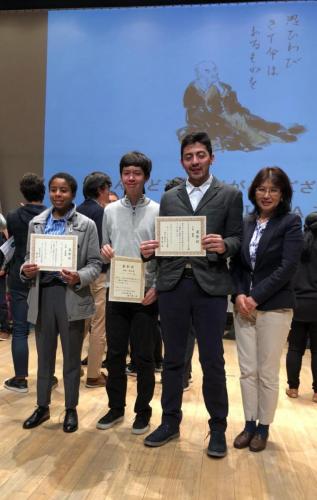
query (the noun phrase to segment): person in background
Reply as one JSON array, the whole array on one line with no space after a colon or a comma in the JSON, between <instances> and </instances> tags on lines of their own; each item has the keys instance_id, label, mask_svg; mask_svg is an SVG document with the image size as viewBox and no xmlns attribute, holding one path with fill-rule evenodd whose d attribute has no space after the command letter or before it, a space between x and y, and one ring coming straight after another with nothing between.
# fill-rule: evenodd
<instances>
[{"instance_id":1,"label":"person in background","mask_svg":"<svg viewBox=\"0 0 317 500\"><path fill-rule=\"evenodd\" d=\"M157 320L158 314L155 284L156 278L156 261L145 264L145 295L142 303L108 301L107 307L106 329L107 343L107 361L108 376L106 387L108 398L109 411L97 422L97 429L108 429L123 420L125 411L127 386L126 359L130 340L132 340L134 358L137 374L137 396L134 408L136 415L132 427L132 434L142 434L148 430L152 412L150 404L153 396L155 384L154 365L154 347L157 330ZM124 197L116 202L110 204L105 208L103 223L103 238L102 255L109 262L116 255L126 257L140 258L140 243L145 238L153 238L155 229L155 219L159 211L159 205L144 195L144 187L150 176L152 165L151 160L141 152L133 151L124 155L120 161L120 174L125 193Z\"/></svg>"},{"instance_id":2,"label":"person in background","mask_svg":"<svg viewBox=\"0 0 317 500\"><path fill-rule=\"evenodd\" d=\"M63 374L66 410L63 425L64 432L68 433L76 431L78 427L78 418L76 408L78 404L81 366L81 353L84 334L85 320L93 315L95 311L94 304L89 285L96 280L101 271L102 263L96 225L91 219L77 212L73 201L77 190L77 182L69 173L59 172L49 179L49 194L52 206L34 218L30 223L26 260L21 269L21 278L30 284L28 318L31 323L35 324L36 344L38 359L37 398L37 408L23 424L23 429L31 429L41 424L50 418L51 380L54 373L56 356L58 333L60 336L63 354ZM77 236L77 270L62 269L58 272L41 271L37 265L30 261L30 238L31 234L39 234L60 236L69 234Z\"/></svg>"},{"instance_id":3,"label":"person in background","mask_svg":"<svg viewBox=\"0 0 317 500\"><path fill-rule=\"evenodd\" d=\"M9 332L8 311L8 307L6 297L6 263L4 254L0 250L0 341L8 340L10 336ZM7 237L6 220L0 212L0 247L7 241Z\"/></svg>"},{"instance_id":4,"label":"person in background","mask_svg":"<svg viewBox=\"0 0 317 500\"><path fill-rule=\"evenodd\" d=\"M101 370L102 361L105 350L106 341L105 332L106 298L106 274L108 265L103 263L101 273L95 281L90 286L91 292L95 302L96 311L92 318L86 320L85 325L85 337L90 330L87 366L87 374L86 387L90 388L105 387L106 379L106 375ZM109 203L109 190L112 184L109 176L103 172L93 172L85 177L83 185L83 193L85 200L82 204L77 207L77 211L85 215L94 221L97 227L100 249L102 244L102 223L105 206Z\"/></svg>"},{"instance_id":5,"label":"person in background","mask_svg":"<svg viewBox=\"0 0 317 500\"><path fill-rule=\"evenodd\" d=\"M28 306L27 301L29 289L29 284L21 281L20 276L20 268L24 262L26 251L29 222L36 216L40 214L45 208L43 201L45 193L44 179L33 173L26 173L20 181L20 191L23 196L23 201L19 207L9 212L7 216L8 236L14 238L15 251L12 258L9 263L8 272L8 286L11 297L11 304L13 324L11 349L14 369L14 376L4 381L4 388L15 392L24 393L28 392L28 364L29 360L28 339L30 325L27 319ZM53 375L51 383L54 388L58 384L57 378Z\"/></svg>"},{"instance_id":6,"label":"person in background","mask_svg":"<svg viewBox=\"0 0 317 500\"><path fill-rule=\"evenodd\" d=\"M248 193L249 199L254 207L253 213L245 218L242 243L240 252L232 262L232 273L236 289L233 299L235 303L234 321L239 362L241 375L240 381L245 419L244 430L234 439L234 447L239 449L248 447L251 452L259 452L265 449L269 434L269 426L273 421L278 401L280 357L289 332L295 304L294 277L302 249L302 241L301 220L299 216L291 213L292 188L289 178L283 170L277 167L265 167L258 172L252 182Z\"/></svg>"},{"instance_id":7,"label":"person in background","mask_svg":"<svg viewBox=\"0 0 317 500\"><path fill-rule=\"evenodd\" d=\"M224 457L227 453L227 447L225 433L227 425L228 404L222 340L226 319L227 297L232 291L232 283L227 264L227 258L233 256L240 248L242 228L242 193L232 186L223 184L210 173L210 168L214 159L210 139L206 133L198 132L184 136L181 145L181 162L188 176L186 182L164 193L160 206L160 216L206 216L206 235L202 237L202 248L206 250L206 257L159 257L157 285L160 316L164 346L164 356L162 380L162 395L161 402L163 411L161 425L143 440L146 446L156 447L161 446L178 437L182 415L183 380L185 356L191 324L194 326L199 350L199 357L203 372L203 392L205 404L209 415L210 438L207 451L208 456L216 458ZM143 241L140 247L144 259L152 258L160 243L156 240Z\"/></svg>"},{"instance_id":8,"label":"person in background","mask_svg":"<svg viewBox=\"0 0 317 500\"><path fill-rule=\"evenodd\" d=\"M304 245L297 273L295 279L296 306L290 332L288 339L289 344L286 359L286 363L288 382L288 387L285 392L290 398L298 398L298 390L300 383L300 374L302 362L302 358L305 352L308 339L311 352L311 367L313 382L313 394L312 398L313 402L317 403L317 212L312 212L305 218L304 233Z\"/></svg>"},{"instance_id":9,"label":"person in background","mask_svg":"<svg viewBox=\"0 0 317 500\"><path fill-rule=\"evenodd\" d=\"M113 191L109 191L109 199L108 203L112 203L118 200L119 200L119 196Z\"/></svg>"}]
</instances>

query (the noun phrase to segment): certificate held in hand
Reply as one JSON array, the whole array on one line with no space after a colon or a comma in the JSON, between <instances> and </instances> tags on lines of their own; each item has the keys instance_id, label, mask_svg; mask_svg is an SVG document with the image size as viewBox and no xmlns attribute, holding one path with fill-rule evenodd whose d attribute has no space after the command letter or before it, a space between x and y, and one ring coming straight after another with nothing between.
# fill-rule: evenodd
<instances>
[{"instance_id":1,"label":"certificate held in hand","mask_svg":"<svg viewBox=\"0 0 317 500\"><path fill-rule=\"evenodd\" d=\"M109 301L141 303L144 297L145 284L144 269L144 264L142 259L119 256L111 258L110 278Z\"/></svg>"},{"instance_id":2,"label":"certificate held in hand","mask_svg":"<svg viewBox=\"0 0 317 500\"><path fill-rule=\"evenodd\" d=\"M155 252L156 256L174 257L173 256L179 257L183 256L188 257L193 256L197 257L206 255L206 251L202 246L202 237L206 235L206 216L182 216L184 217L170 216L165 217L161 216L155 218L155 239L159 241L159 246Z\"/></svg>"},{"instance_id":3,"label":"certificate held in hand","mask_svg":"<svg viewBox=\"0 0 317 500\"><path fill-rule=\"evenodd\" d=\"M54 235L36 234L32 233L30 241L30 262L38 265L41 271L60 271L64 269L71 271L77 271L77 255L78 235Z\"/></svg>"}]
</instances>

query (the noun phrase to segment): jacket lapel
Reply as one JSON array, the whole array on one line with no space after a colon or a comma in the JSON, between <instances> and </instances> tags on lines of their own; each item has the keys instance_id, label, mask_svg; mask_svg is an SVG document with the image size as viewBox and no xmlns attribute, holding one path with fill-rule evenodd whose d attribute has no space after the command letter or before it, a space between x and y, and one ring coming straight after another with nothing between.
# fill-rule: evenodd
<instances>
[{"instance_id":1,"label":"jacket lapel","mask_svg":"<svg viewBox=\"0 0 317 500\"><path fill-rule=\"evenodd\" d=\"M214 177L213 178L211 184L206 192L200 201L195 211L195 213L199 212L202 207L208 203L209 203L212 198L216 195L220 188L220 184L218 180Z\"/></svg>"},{"instance_id":2,"label":"jacket lapel","mask_svg":"<svg viewBox=\"0 0 317 500\"><path fill-rule=\"evenodd\" d=\"M270 219L267 224L266 228L259 242L259 244L257 252L256 263L256 268L260 265L262 260L265 256L266 250L279 223L279 219L280 218L277 217Z\"/></svg>"},{"instance_id":3,"label":"jacket lapel","mask_svg":"<svg viewBox=\"0 0 317 500\"><path fill-rule=\"evenodd\" d=\"M177 194L179 198L186 207L191 213L194 213L192 208L188 194L186 188L186 184L184 183L178 187L178 191Z\"/></svg>"}]
</instances>

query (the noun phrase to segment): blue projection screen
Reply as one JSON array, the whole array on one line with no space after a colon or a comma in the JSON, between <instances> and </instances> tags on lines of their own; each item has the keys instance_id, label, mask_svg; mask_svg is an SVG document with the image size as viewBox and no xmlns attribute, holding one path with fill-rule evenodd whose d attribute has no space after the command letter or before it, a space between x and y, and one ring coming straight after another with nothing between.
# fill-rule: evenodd
<instances>
[{"instance_id":1,"label":"blue projection screen","mask_svg":"<svg viewBox=\"0 0 317 500\"><path fill-rule=\"evenodd\" d=\"M303 216L317 208L316 166L317 162L317 108L316 101L317 3L308 1L249 4L230 4L64 11L49 12L44 172L46 179L58 170L68 171L76 177L80 185L85 175L94 170L103 170L112 177L114 190L122 194L118 167L121 156L129 150L141 150L153 160L152 176L147 185L147 193L152 199L159 200L167 180L185 174L179 162L180 141L187 132L205 130L210 135L216 155L212 171L219 179L238 186L244 193L245 213L251 209L246 195L250 181L261 167L271 165L281 166L289 174L294 188L293 209Z\"/></svg>"}]
</instances>

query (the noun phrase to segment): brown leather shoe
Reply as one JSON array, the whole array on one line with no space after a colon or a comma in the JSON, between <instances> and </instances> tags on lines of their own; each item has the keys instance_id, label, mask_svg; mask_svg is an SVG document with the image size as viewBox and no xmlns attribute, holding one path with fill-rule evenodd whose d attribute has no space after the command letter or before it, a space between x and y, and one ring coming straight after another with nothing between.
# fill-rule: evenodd
<instances>
[{"instance_id":1,"label":"brown leather shoe","mask_svg":"<svg viewBox=\"0 0 317 500\"><path fill-rule=\"evenodd\" d=\"M288 388L287 390L286 388L286 393L288 397L293 398L298 398L298 389L294 388Z\"/></svg>"},{"instance_id":2,"label":"brown leather shoe","mask_svg":"<svg viewBox=\"0 0 317 500\"><path fill-rule=\"evenodd\" d=\"M254 432L251 433L245 430L243 430L235 439L233 445L234 447L238 449L242 449L248 447L254 435Z\"/></svg>"},{"instance_id":3,"label":"brown leather shoe","mask_svg":"<svg viewBox=\"0 0 317 500\"><path fill-rule=\"evenodd\" d=\"M268 436L264 437L260 434L259 433L255 433L255 434L251 440L250 443L249 447L250 451L257 452L264 450L266 447Z\"/></svg>"},{"instance_id":4,"label":"brown leather shoe","mask_svg":"<svg viewBox=\"0 0 317 500\"><path fill-rule=\"evenodd\" d=\"M107 381L107 377L102 371L100 375L100 376L96 378L87 378L85 386L88 388L94 388L101 387L105 387Z\"/></svg>"}]
</instances>

